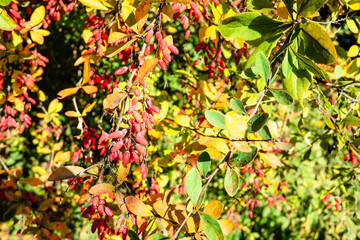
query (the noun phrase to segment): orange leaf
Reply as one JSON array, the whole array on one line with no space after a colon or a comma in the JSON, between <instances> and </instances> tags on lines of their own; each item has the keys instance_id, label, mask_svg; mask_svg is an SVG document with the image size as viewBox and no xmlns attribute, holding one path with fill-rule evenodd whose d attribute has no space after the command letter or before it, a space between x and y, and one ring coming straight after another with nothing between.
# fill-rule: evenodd
<instances>
[{"instance_id":1,"label":"orange leaf","mask_svg":"<svg viewBox=\"0 0 360 240\"><path fill-rule=\"evenodd\" d=\"M90 188L89 193L93 194L94 195L99 195L112 192L115 188L112 184L106 183L99 183L101 184L97 184Z\"/></svg>"},{"instance_id":2,"label":"orange leaf","mask_svg":"<svg viewBox=\"0 0 360 240\"><path fill-rule=\"evenodd\" d=\"M65 111L65 115L68 117L79 117L82 115L74 111L67 111L66 113Z\"/></svg>"},{"instance_id":3,"label":"orange leaf","mask_svg":"<svg viewBox=\"0 0 360 240\"><path fill-rule=\"evenodd\" d=\"M82 56L78 58L74 64L74 66L77 66L85 62L85 58L86 57Z\"/></svg>"},{"instance_id":4,"label":"orange leaf","mask_svg":"<svg viewBox=\"0 0 360 240\"><path fill-rule=\"evenodd\" d=\"M208 215L212 216L214 219L218 219L219 218L221 214L223 209L223 205L220 201L216 200L215 200L211 202L205 207L203 212Z\"/></svg>"},{"instance_id":5,"label":"orange leaf","mask_svg":"<svg viewBox=\"0 0 360 240\"><path fill-rule=\"evenodd\" d=\"M218 222L221 228L224 235L227 235L233 232L236 228L235 224L228 219L220 219L222 220L218 220Z\"/></svg>"},{"instance_id":6,"label":"orange leaf","mask_svg":"<svg viewBox=\"0 0 360 240\"><path fill-rule=\"evenodd\" d=\"M135 17L137 24L137 31L139 34L146 21L148 17L148 15L151 5L149 2L141 2L136 9L135 13Z\"/></svg>"},{"instance_id":7,"label":"orange leaf","mask_svg":"<svg viewBox=\"0 0 360 240\"><path fill-rule=\"evenodd\" d=\"M43 183L39 178L33 177L29 177L27 178L21 179L22 182L28 184L32 186L37 186L42 184Z\"/></svg>"},{"instance_id":8,"label":"orange leaf","mask_svg":"<svg viewBox=\"0 0 360 240\"><path fill-rule=\"evenodd\" d=\"M95 93L99 90L98 89L96 86L92 86L88 85L86 86L82 86L82 88L86 93L90 95Z\"/></svg>"},{"instance_id":9,"label":"orange leaf","mask_svg":"<svg viewBox=\"0 0 360 240\"><path fill-rule=\"evenodd\" d=\"M103 105L105 110L109 109L113 109L117 107L120 103L120 102L124 100L126 96L127 96L125 92L121 92L119 93L115 93L107 95L106 99L104 100Z\"/></svg>"},{"instance_id":10,"label":"orange leaf","mask_svg":"<svg viewBox=\"0 0 360 240\"><path fill-rule=\"evenodd\" d=\"M52 230L60 230L64 228L65 226L66 225L62 222L51 222L53 223L46 224L45 227Z\"/></svg>"},{"instance_id":11,"label":"orange leaf","mask_svg":"<svg viewBox=\"0 0 360 240\"><path fill-rule=\"evenodd\" d=\"M130 212L138 216L146 217L147 216L151 216L153 215L151 211L148 207L148 206L143 203L142 201L137 198L133 196L129 196L125 198L125 202L126 206Z\"/></svg>"},{"instance_id":12,"label":"orange leaf","mask_svg":"<svg viewBox=\"0 0 360 240\"><path fill-rule=\"evenodd\" d=\"M136 78L133 84L134 86L136 85L150 73L157 64L158 63L158 59L156 58L150 58L152 59L147 59L144 64L143 64L139 70Z\"/></svg>"},{"instance_id":13,"label":"orange leaf","mask_svg":"<svg viewBox=\"0 0 360 240\"><path fill-rule=\"evenodd\" d=\"M71 95L76 94L79 89L79 87L76 87L72 88L68 88L61 91L56 95L60 96L57 98L61 99L65 98Z\"/></svg>"},{"instance_id":14,"label":"orange leaf","mask_svg":"<svg viewBox=\"0 0 360 240\"><path fill-rule=\"evenodd\" d=\"M84 62L83 75L83 80L82 85L86 84L89 80L90 78L90 57L86 57ZM94 91L97 92L97 91L98 90ZM86 91L85 88L84 90Z\"/></svg>"},{"instance_id":15,"label":"orange leaf","mask_svg":"<svg viewBox=\"0 0 360 240\"><path fill-rule=\"evenodd\" d=\"M130 163L128 164L124 167L123 163L122 165L121 163L120 165L117 172L117 178L119 182L120 185L126 178L130 170L131 165Z\"/></svg>"},{"instance_id":16,"label":"orange leaf","mask_svg":"<svg viewBox=\"0 0 360 240\"><path fill-rule=\"evenodd\" d=\"M49 175L48 181L55 181L67 179L76 177L79 174L85 170L84 168L77 166L65 166L57 169Z\"/></svg>"}]
</instances>

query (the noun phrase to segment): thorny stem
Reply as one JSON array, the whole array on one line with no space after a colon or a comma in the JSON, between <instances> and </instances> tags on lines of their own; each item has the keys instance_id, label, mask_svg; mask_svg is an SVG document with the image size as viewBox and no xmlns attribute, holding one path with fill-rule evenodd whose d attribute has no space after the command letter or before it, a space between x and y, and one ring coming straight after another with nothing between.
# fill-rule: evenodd
<instances>
[{"instance_id":1,"label":"thorny stem","mask_svg":"<svg viewBox=\"0 0 360 240\"><path fill-rule=\"evenodd\" d=\"M235 149L233 148L231 148L231 149L224 158L223 160L212 173L207 179L207 181L202 191L199 196L197 201L195 205L188 214L173 236L172 239L176 239L178 235L188 219L189 219L193 212L199 208L199 204L203 196L204 195L209 184L213 178L220 169L220 167L223 163L227 163L229 160L233 150Z\"/></svg>"}]
</instances>

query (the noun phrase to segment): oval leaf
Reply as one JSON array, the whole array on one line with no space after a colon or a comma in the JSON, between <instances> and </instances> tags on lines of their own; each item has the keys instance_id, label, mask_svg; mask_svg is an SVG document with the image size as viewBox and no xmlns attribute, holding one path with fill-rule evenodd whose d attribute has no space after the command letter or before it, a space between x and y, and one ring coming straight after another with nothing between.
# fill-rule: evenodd
<instances>
[{"instance_id":1,"label":"oval leaf","mask_svg":"<svg viewBox=\"0 0 360 240\"><path fill-rule=\"evenodd\" d=\"M224 182L224 187L229 196L233 197L236 194L240 187L240 178L237 174L235 170L234 170L228 166L225 177Z\"/></svg>"},{"instance_id":2,"label":"oval leaf","mask_svg":"<svg viewBox=\"0 0 360 240\"><path fill-rule=\"evenodd\" d=\"M146 205L139 199L133 196L129 196L125 198L125 202L126 206L130 212L138 216L147 217L145 216L150 216L154 215L152 213Z\"/></svg>"},{"instance_id":3,"label":"oval leaf","mask_svg":"<svg viewBox=\"0 0 360 240\"><path fill-rule=\"evenodd\" d=\"M269 114L265 113L255 115L253 118L250 119L249 124L248 132L251 133L257 132L259 130L265 125L269 117Z\"/></svg>"},{"instance_id":4,"label":"oval leaf","mask_svg":"<svg viewBox=\"0 0 360 240\"><path fill-rule=\"evenodd\" d=\"M255 65L257 72L264 81L267 82L268 79L270 74L270 66L268 61L264 53L263 52L259 52L256 54L255 61Z\"/></svg>"},{"instance_id":5,"label":"oval leaf","mask_svg":"<svg viewBox=\"0 0 360 240\"><path fill-rule=\"evenodd\" d=\"M200 216L202 228L206 236L209 240L223 240L224 238L221 228L218 222L212 217L204 213L201 213Z\"/></svg>"},{"instance_id":6,"label":"oval leaf","mask_svg":"<svg viewBox=\"0 0 360 240\"><path fill-rule=\"evenodd\" d=\"M213 200L213 201L206 205L206 206L202 212L208 215L209 215L215 219L218 219L220 217L223 210L223 205L221 201L217 200Z\"/></svg>"},{"instance_id":7,"label":"oval leaf","mask_svg":"<svg viewBox=\"0 0 360 240\"><path fill-rule=\"evenodd\" d=\"M216 111L210 110L206 110L205 112L205 116L208 122L214 126L221 129L226 129L225 122L225 116L221 113Z\"/></svg>"},{"instance_id":8,"label":"oval leaf","mask_svg":"<svg viewBox=\"0 0 360 240\"><path fill-rule=\"evenodd\" d=\"M31 16L30 21L31 23L35 26L41 23L45 16L45 7L43 6L39 6L39 7L35 9Z\"/></svg>"},{"instance_id":9,"label":"oval leaf","mask_svg":"<svg viewBox=\"0 0 360 240\"><path fill-rule=\"evenodd\" d=\"M57 169L49 175L48 181L55 181L67 179L76 177L77 176L86 169L83 168L78 166L65 166Z\"/></svg>"},{"instance_id":10,"label":"oval leaf","mask_svg":"<svg viewBox=\"0 0 360 240\"><path fill-rule=\"evenodd\" d=\"M75 87L73 88L68 88L61 91L56 95L60 96L57 98L61 99L66 98L66 97L71 95L76 94L79 89L79 87Z\"/></svg>"},{"instance_id":11,"label":"oval leaf","mask_svg":"<svg viewBox=\"0 0 360 240\"><path fill-rule=\"evenodd\" d=\"M112 192L115 188L112 184L106 183L99 183L90 188L89 193L90 193L94 195L99 195Z\"/></svg>"},{"instance_id":12,"label":"oval leaf","mask_svg":"<svg viewBox=\"0 0 360 240\"><path fill-rule=\"evenodd\" d=\"M198 156L197 165L198 169L199 169L202 176L206 177L206 175L208 172L210 168L211 162L210 155L206 151L202 153L201 153L199 157Z\"/></svg>"},{"instance_id":13,"label":"oval leaf","mask_svg":"<svg viewBox=\"0 0 360 240\"><path fill-rule=\"evenodd\" d=\"M246 110L245 109L243 104L240 99L231 99L230 102L230 107L235 111L240 114L247 114Z\"/></svg>"},{"instance_id":14,"label":"oval leaf","mask_svg":"<svg viewBox=\"0 0 360 240\"><path fill-rule=\"evenodd\" d=\"M201 179L201 177L197 169L194 167L188 172L185 178L185 185L186 191L192 203L195 205L198 200L199 197L202 190Z\"/></svg>"},{"instance_id":15,"label":"oval leaf","mask_svg":"<svg viewBox=\"0 0 360 240\"><path fill-rule=\"evenodd\" d=\"M293 103L293 99L289 94L284 91L276 90L270 90L270 91L275 98L278 103L285 105L289 105Z\"/></svg>"}]
</instances>

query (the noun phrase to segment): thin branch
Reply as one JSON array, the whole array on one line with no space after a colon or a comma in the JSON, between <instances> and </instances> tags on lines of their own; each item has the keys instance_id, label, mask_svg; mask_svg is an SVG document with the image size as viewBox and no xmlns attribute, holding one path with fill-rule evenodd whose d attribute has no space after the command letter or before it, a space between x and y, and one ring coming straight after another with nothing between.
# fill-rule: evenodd
<instances>
[{"instance_id":1,"label":"thin branch","mask_svg":"<svg viewBox=\"0 0 360 240\"><path fill-rule=\"evenodd\" d=\"M240 12L238 8L236 6L232 0L228 0L229 3L234 10L237 14L240 14Z\"/></svg>"}]
</instances>

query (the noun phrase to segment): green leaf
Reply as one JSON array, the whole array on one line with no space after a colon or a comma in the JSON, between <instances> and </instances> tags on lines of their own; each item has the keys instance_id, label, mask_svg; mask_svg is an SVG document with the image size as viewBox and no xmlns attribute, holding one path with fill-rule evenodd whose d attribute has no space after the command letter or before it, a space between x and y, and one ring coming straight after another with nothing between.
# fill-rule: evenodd
<instances>
[{"instance_id":1,"label":"green leaf","mask_svg":"<svg viewBox=\"0 0 360 240\"><path fill-rule=\"evenodd\" d=\"M160 234L155 234L151 235L148 239L147 237L147 240L170 240L170 238Z\"/></svg>"},{"instance_id":2,"label":"green leaf","mask_svg":"<svg viewBox=\"0 0 360 240\"><path fill-rule=\"evenodd\" d=\"M249 125L248 132L251 133L257 132L259 130L265 125L269 117L269 114L265 113L260 113L251 118L248 123Z\"/></svg>"},{"instance_id":3,"label":"green leaf","mask_svg":"<svg viewBox=\"0 0 360 240\"><path fill-rule=\"evenodd\" d=\"M246 13L242 13L235 16L227 18L219 25L218 29L220 33L226 37L231 37L236 39L248 41L251 40L255 40L261 38L267 34L272 32L272 35L284 26L282 22L271 19L259 13L248 12Z\"/></svg>"},{"instance_id":4,"label":"green leaf","mask_svg":"<svg viewBox=\"0 0 360 240\"><path fill-rule=\"evenodd\" d=\"M271 2L272 1L266 0L252 0L248 6L248 9L252 11L254 11L263 12L268 11L274 8Z\"/></svg>"},{"instance_id":5,"label":"green leaf","mask_svg":"<svg viewBox=\"0 0 360 240\"><path fill-rule=\"evenodd\" d=\"M360 118L353 116L348 116L343 120L345 121L343 121L346 126L360 127Z\"/></svg>"},{"instance_id":6,"label":"green leaf","mask_svg":"<svg viewBox=\"0 0 360 240\"><path fill-rule=\"evenodd\" d=\"M337 65L334 70L334 74L336 79L342 78L341 77L343 73L342 67L339 65Z\"/></svg>"},{"instance_id":7,"label":"green leaf","mask_svg":"<svg viewBox=\"0 0 360 240\"><path fill-rule=\"evenodd\" d=\"M235 111L240 114L247 114L246 110L245 109L243 104L240 99L231 99L230 102L230 107Z\"/></svg>"},{"instance_id":8,"label":"green leaf","mask_svg":"<svg viewBox=\"0 0 360 240\"><path fill-rule=\"evenodd\" d=\"M318 77L322 79L328 79L330 78L328 74L321 68L315 64L315 63L305 56L302 55L298 53L291 48L292 53L296 56L299 61L300 64L304 66L303 67L307 69Z\"/></svg>"},{"instance_id":9,"label":"green leaf","mask_svg":"<svg viewBox=\"0 0 360 240\"><path fill-rule=\"evenodd\" d=\"M264 140L268 140L272 139L272 137L268 127L266 125L264 126L258 131L260 135Z\"/></svg>"},{"instance_id":10,"label":"green leaf","mask_svg":"<svg viewBox=\"0 0 360 240\"><path fill-rule=\"evenodd\" d=\"M231 168L228 166L225 177L224 182L224 187L229 196L232 197L236 194L240 187L240 179L236 172Z\"/></svg>"},{"instance_id":11,"label":"green leaf","mask_svg":"<svg viewBox=\"0 0 360 240\"><path fill-rule=\"evenodd\" d=\"M225 116L219 112L211 110L206 110L205 112L205 116L209 123L218 128L222 129L226 129L225 122Z\"/></svg>"},{"instance_id":12,"label":"green leaf","mask_svg":"<svg viewBox=\"0 0 360 240\"><path fill-rule=\"evenodd\" d=\"M284 57L282 64L282 70L285 77L283 80L283 83L287 91L294 99L298 99L302 98L310 86L311 75L308 71L304 69L300 69L298 61L291 51L287 51Z\"/></svg>"},{"instance_id":13,"label":"green leaf","mask_svg":"<svg viewBox=\"0 0 360 240\"><path fill-rule=\"evenodd\" d=\"M256 54L255 61L255 66L257 70L258 73L265 82L267 82L268 79L270 74L270 66L268 61L264 53L260 52Z\"/></svg>"},{"instance_id":14,"label":"green leaf","mask_svg":"<svg viewBox=\"0 0 360 240\"><path fill-rule=\"evenodd\" d=\"M312 17L314 13L322 7L327 0L297 0L297 18L304 17Z\"/></svg>"},{"instance_id":15,"label":"green leaf","mask_svg":"<svg viewBox=\"0 0 360 240\"><path fill-rule=\"evenodd\" d=\"M302 25L300 35L299 33L300 40L298 52L305 55L317 63L324 64L328 64L328 65L332 64L336 61L337 57L336 49L332 41L323 28L317 23L312 22L308 22Z\"/></svg>"},{"instance_id":16,"label":"green leaf","mask_svg":"<svg viewBox=\"0 0 360 240\"><path fill-rule=\"evenodd\" d=\"M9 31L11 31L15 29L16 27L16 25L12 18L8 15L6 11L2 9L0 9L0 30Z\"/></svg>"},{"instance_id":17,"label":"green leaf","mask_svg":"<svg viewBox=\"0 0 360 240\"><path fill-rule=\"evenodd\" d=\"M293 103L293 99L289 94L284 91L278 90L270 90L270 91L275 98L278 103L285 105L289 105Z\"/></svg>"},{"instance_id":18,"label":"green leaf","mask_svg":"<svg viewBox=\"0 0 360 240\"><path fill-rule=\"evenodd\" d=\"M6 6L10 4L11 2L11 0L0 0L0 6Z\"/></svg>"},{"instance_id":19,"label":"green leaf","mask_svg":"<svg viewBox=\"0 0 360 240\"><path fill-rule=\"evenodd\" d=\"M199 170L202 175L202 176L206 177L206 173L207 174L209 170L211 165L211 162L210 155L205 151L199 155L197 162L197 166Z\"/></svg>"},{"instance_id":20,"label":"green leaf","mask_svg":"<svg viewBox=\"0 0 360 240\"><path fill-rule=\"evenodd\" d=\"M203 230L206 236L209 240L223 240L224 238L221 228L217 220L210 216L204 213L200 213L200 217Z\"/></svg>"},{"instance_id":21,"label":"green leaf","mask_svg":"<svg viewBox=\"0 0 360 240\"><path fill-rule=\"evenodd\" d=\"M127 235L129 236L130 240L140 240L138 236L134 231L130 230L128 230ZM150 239L150 238L151 237L147 238Z\"/></svg>"},{"instance_id":22,"label":"green leaf","mask_svg":"<svg viewBox=\"0 0 360 240\"><path fill-rule=\"evenodd\" d=\"M195 205L199 197L202 190L201 179L201 177L197 169L194 167L188 172L185 178L185 185L186 191L192 203Z\"/></svg>"},{"instance_id":23,"label":"green leaf","mask_svg":"<svg viewBox=\"0 0 360 240\"><path fill-rule=\"evenodd\" d=\"M105 52L105 56L109 58L110 58L121 52L123 50L129 46L134 42L135 42L136 39L132 39L124 43L118 45L114 45L108 48L107 49Z\"/></svg>"}]
</instances>

